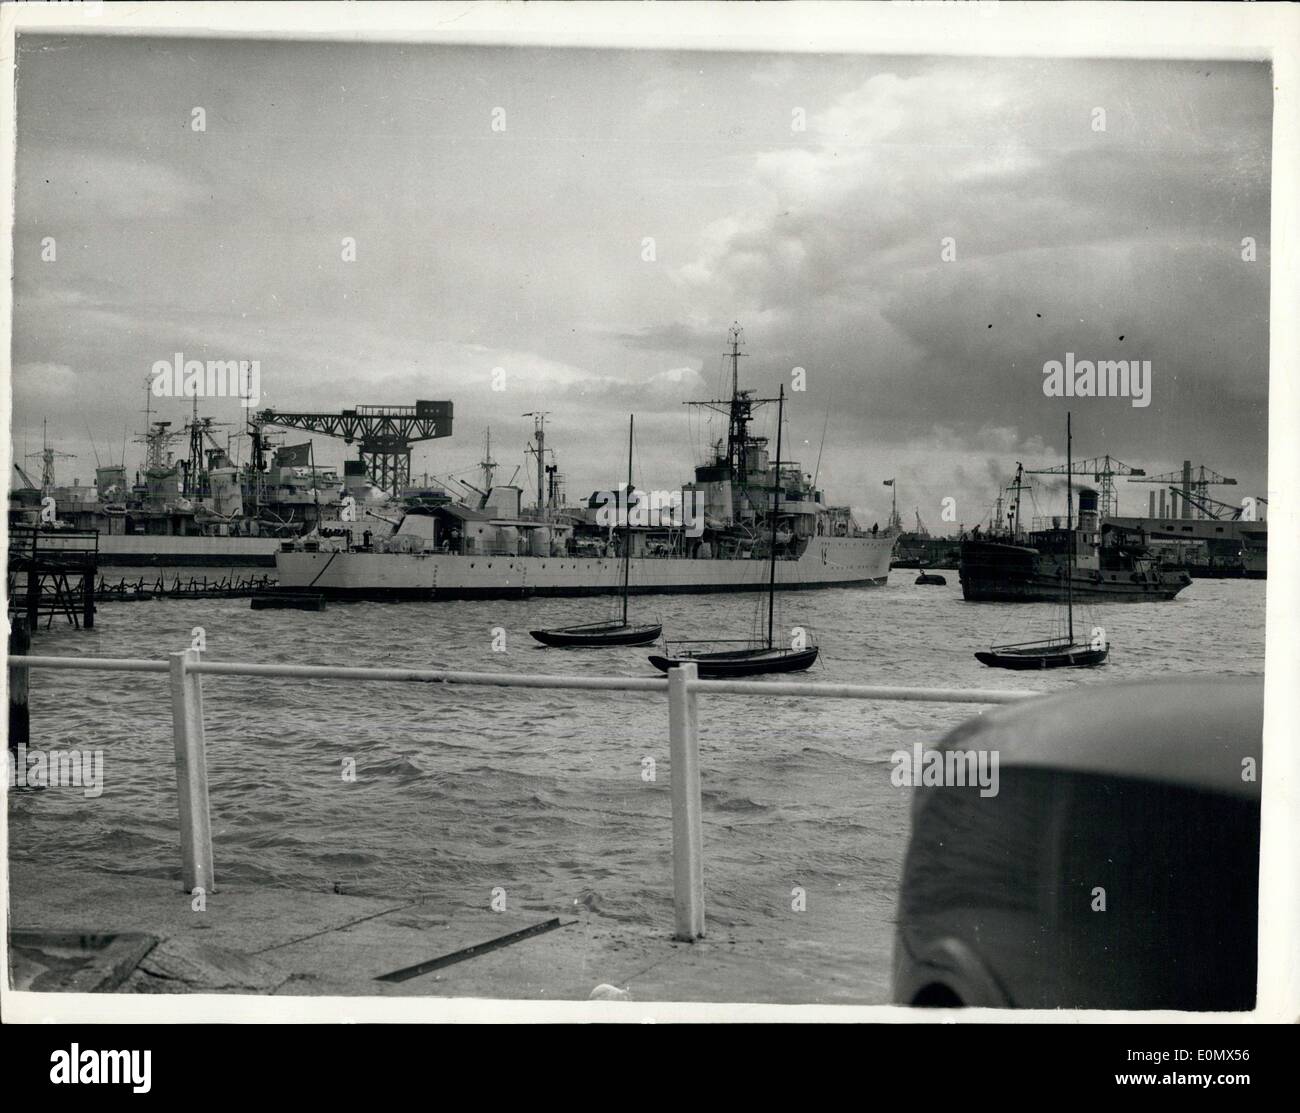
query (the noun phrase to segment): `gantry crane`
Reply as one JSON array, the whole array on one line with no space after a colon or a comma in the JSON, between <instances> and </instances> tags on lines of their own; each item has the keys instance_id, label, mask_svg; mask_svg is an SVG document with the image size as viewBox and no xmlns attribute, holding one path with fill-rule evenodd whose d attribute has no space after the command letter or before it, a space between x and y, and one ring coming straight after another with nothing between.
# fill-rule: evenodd
<instances>
[{"instance_id":1,"label":"gantry crane","mask_svg":"<svg viewBox=\"0 0 1300 1113\"><path fill-rule=\"evenodd\" d=\"M1204 502L1209 498L1208 489L1210 485L1238 485L1235 478L1225 477L1202 464L1194 470L1191 462L1184 460L1181 472L1171 472L1139 479L1130 479L1130 482L1156 483L1173 490L1176 498L1181 499L1181 510L1171 516L1186 519L1195 517L1205 518L1208 514ZM1193 507L1199 511L1198 515L1193 515Z\"/></svg>"},{"instance_id":2,"label":"gantry crane","mask_svg":"<svg viewBox=\"0 0 1300 1113\"><path fill-rule=\"evenodd\" d=\"M411 445L418 441L441 438L452 435L453 407L451 401L417 401L414 406L361 406L338 412L291 412L268 409L257 412L250 420L255 471L264 471L262 425L273 425L342 438L345 444L359 443L359 456L372 482L397 496L409 484Z\"/></svg>"},{"instance_id":3,"label":"gantry crane","mask_svg":"<svg viewBox=\"0 0 1300 1113\"><path fill-rule=\"evenodd\" d=\"M1102 457L1074 462L1072 470L1075 476L1092 475L1099 488L1099 515L1102 519L1115 516L1118 512L1118 500L1115 494L1114 476L1142 477L1146 475L1144 470L1126 464L1106 454ZM1067 464L1061 464L1052 467L1023 469L1026 474L1067 474Z\"/></svg>"}]
</instances>

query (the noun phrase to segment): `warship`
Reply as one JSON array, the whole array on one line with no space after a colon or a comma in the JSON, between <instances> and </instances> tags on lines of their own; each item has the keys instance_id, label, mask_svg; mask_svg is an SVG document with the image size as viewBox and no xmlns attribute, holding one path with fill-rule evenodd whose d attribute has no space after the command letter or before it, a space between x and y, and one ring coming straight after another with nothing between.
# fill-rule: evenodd
<instances>
[{"instance_id":1,"label":"warship","mask_svg":"<svg viewBox=\"0 0 1300 1113\"><path fill-rule=\"evenodd\" d=\"M408 508L391 537L357 544L346 539L311 536L283 541L275 557L280 589L341 599L432 600L664 593L759 591L885 585L895 538L887 531L861 529L847 505L830 505L799 463L770 460L767 439L751 432L754 409L778 399L759 398L739 384L741 330L735 325L729 333L730 397L692 403L727 417L727 433L712 445L707 461L694 469L694 479L674 492L599 492L577 507L563 507L546 493L542 452L538 450L538 506L525 512L520 487L485 484L474 506L456 503ZM677 509L662 513L665 500Z\"/></svg>"},{"instance_id":2,"label":"warship","mask_svg":"<svg viewBox=\"0 0 1300 1113\"><path fill-rule=\"evenodd\" d=\"M51 531L98 532L99 564L125 566L273 566L281 539L307 534L385 536L393 530L404 504L453 501L442 487L428 484L409 486L392 495L374 487L361 460L344 460L344 472L316 463L310 442L288 445L274 442L259 425L251 422L252 460L236 465L229 444L217 443L217 422L197 414L197 401L192 419L178 431L169 421L151 420L138 441L144 445L144 462L131 478L124 461L96 462L94 484L57 482L54 461L73 456L53 449L46 434L42 452L31 455L43 463L39 483L15 462L11 474L9 525ZM189 439L189 453L178 457L170 447L182 435Z\"/></svg>"}]
</instances>

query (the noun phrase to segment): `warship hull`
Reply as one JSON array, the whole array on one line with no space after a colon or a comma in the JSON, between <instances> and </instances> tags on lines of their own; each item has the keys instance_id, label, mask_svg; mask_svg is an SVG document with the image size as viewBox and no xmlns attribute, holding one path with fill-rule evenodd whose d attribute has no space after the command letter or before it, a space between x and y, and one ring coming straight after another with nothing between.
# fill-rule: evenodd
<instances>
[{"instance_id":1,"label":"warship hull","mask_svg":"<svg viewBox=\"0 0 1300 1113\"><path fill-rule=\"evenodd\" d=\"M433 553L378 553L351 551L307 551L295 549L276 553L279 587L288 591L310 591L341 600L424 601L606 595L621 593L623 562L617 558L498 556ZM798 559L777 561L775 587L780 590L886 585L893 539L884 537L818 537L811 540ZM765 559L631 558L628 594L706 593L767 591L770 566Z\"/></svg>"},{"instance_id":2,"label":"warship hull","mask_svg":"<svg viewBox=\"0 0 1300 1113\"><path fill-rule=\"evenodd\" d=\"M281 543L274 538L146 535L115 535L101 532L99 539L99 564L106 566L137 567L270 567L275 565L275 554Z\"/></svg>"}]
</instances>

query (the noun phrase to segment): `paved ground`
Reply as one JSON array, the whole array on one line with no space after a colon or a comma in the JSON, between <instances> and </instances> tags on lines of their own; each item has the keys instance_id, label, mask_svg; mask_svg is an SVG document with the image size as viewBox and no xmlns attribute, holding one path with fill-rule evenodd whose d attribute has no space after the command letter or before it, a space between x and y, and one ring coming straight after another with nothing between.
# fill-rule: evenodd
<instances>
[{"instance_id":1,"label":"paved ground","mask_svg":"<svg viewBox=\"0 0 1300 1113\"><path fill-rule=\"evenodd\" d=\"M597 986L613 986L637 1001L880 1004L888 1002L889 939L881 939L843 949L791 938L773 939L722 927L694 944L674 942L668 932L629 928L583 910L551 930L400 982L375 981L381 975L476 946L547 921L544 915L484 911L443 915L436 904L261 887L228 887L208 897L206 911L196 912L175 882L86 871L48 871L22 862L10 864L10 924L14 932L36 932L11 950L12 986L40 990L100 988L133 993L244 993L291 995L480 997L497 999L588 1000ZM119 939L93 966L78 969L77 935L104 936L133 932L148 938Z\"/></svg>"}]
</instances>

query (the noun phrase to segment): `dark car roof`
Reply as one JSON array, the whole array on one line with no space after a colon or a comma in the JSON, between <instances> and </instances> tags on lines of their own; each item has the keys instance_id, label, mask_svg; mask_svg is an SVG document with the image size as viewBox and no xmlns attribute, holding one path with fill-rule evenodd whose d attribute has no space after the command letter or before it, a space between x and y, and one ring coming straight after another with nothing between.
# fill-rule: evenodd
<instances>
[{"instance_id":1,"label":"dark car roof","mask_svg":"<svg viewBox=\"0 0 1300 1113\"><path fill-rule=\"evenodd\" d=\"M1264 678L1187 676L1153 681L1082 685L1063 693L1000 706L958 726L943 739L940 748L998 750L1000 768L1031 767L1155 781L1258 799L1264 711ZM1243 780L1243 759L1254 758L1255 780Z\"/></svg>"}]
</instances>

